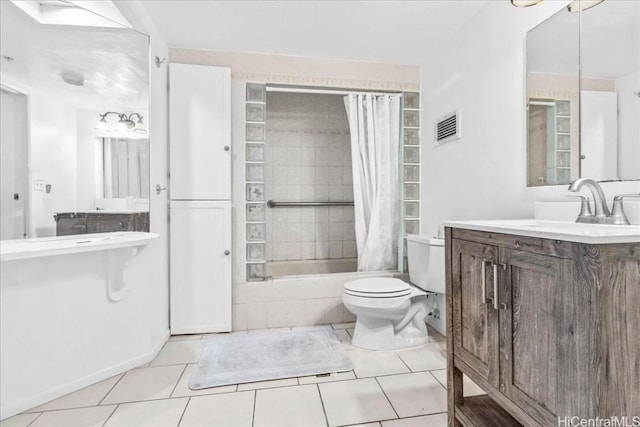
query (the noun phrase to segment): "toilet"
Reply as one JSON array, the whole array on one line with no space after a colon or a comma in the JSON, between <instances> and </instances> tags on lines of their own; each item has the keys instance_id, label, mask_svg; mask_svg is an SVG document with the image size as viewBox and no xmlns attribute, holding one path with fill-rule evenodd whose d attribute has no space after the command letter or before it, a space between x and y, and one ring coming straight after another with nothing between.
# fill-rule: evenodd
<instances>
[{"instance_id":1,"label":"toilet","mask_svg":"<svg viewBox=\"0 0 640 427\"><path fill-rule=\"evenodd\" d=\"M445 293L444 254L444 240L420 235L407 235L407 244L410 284L399 279L386 277L366 278L345 282L343 290L343 302L346 308L356 316L356 324L352 340L352 346L370 350L392 350L418 347L426 343L428 336L425 319L429 314L427 304L428 293Z\"/></svg>"}]
</instances>

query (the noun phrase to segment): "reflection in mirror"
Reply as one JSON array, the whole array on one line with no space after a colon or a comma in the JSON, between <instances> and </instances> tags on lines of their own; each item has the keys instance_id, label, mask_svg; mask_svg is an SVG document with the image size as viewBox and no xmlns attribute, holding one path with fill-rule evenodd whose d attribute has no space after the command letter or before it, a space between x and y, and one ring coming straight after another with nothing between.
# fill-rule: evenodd
<instances>
[{"instance_id":1,"label":"reflection in mirror","mask_svg":"<svg viewBox=\"0 0 640 427\"><path fill-rule=\"evenodd\" d=\"M527 113L528 118L527 153L528 166L527 186L566 184L579 177L579 74L578 35L579 15L563 9L527 33Z\"/></svg>"},{"instance_id":2,"label":"reflection in mirror","mask_svg":"<svg viewBox=\"0 0 640 427\"><path fill-rule=\"evenodd\" d=\"M527 88L528 134L527 142L528 186L567 184L580 176L600 180L635 180L640 179L640 79L640 1L615 0L602 2L579 13L570 13L566 7L527 33Z\"/></svg>"},{"instance_id":3,"label":"reflection in mirror","mask_svg":"<svg viewBox=\"0 0 640 427\"><path fill-rule=\"evenodd\" d=\"M629 180L640 179L640 98L637 94L640 90L640 1L603 1L597 6L582 12L581 59L582 89L581 94L581 176L602 180Z\"/></svg>"},{"instance_id":4,"label":"reflection in mirror","mask_svg":"<svg viewBox=\"0 0 640 427\"><path fill-rule=\"evenodd\" d=\"M1 125L2 135L0 142L2 159L0 238L7 239L105 231L132 230L148 231L149 179L149 142L147 134L139 133L138 122L148 113L148 37L139 33L106 20L83 18L82 25L56 25L46 20L40 23L10 1L0 2L1 59L0 76ZM113 111L122 112L128 121L118 128L101 129L97 125L104 114ZM50 3L40 5L52 16L60 16L76 7L69 3Z\"/></svg>"}]
</instances>

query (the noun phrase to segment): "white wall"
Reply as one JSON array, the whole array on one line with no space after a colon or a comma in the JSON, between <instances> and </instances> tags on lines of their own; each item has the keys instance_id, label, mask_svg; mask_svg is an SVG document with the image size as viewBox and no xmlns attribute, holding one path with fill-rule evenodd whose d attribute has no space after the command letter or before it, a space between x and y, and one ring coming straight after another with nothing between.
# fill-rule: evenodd
<instances>
[{"instance_id":1,"label":"white wall","mask_svg":"<svg viewBox=\"0 0 640 427\"><path fill-rule=\"evenodd\" d=\"M422 233L437 234L440 223L444 220L517 218L533 217L533 203L537 200L564 200L567 193L565 186L526 188L525 45L526 32L564 6L568 1L544 2L532 8L515 8L506 1L490 3L470 21L466 29L437 53L422 59L423 132L422 137ZM461 108L461 139L438 147L434 145L434 121L445 113ZM640 189L640 182L603 184L604 191L610 199L615 194Z\"/></svg>"},{"instance_id":2,"label":"white wall","mask_svg":"<svg viewBox=\"0 0 640 427\"><path fill-rule=\"evenodd\" d=\"M76 162L77 158L76 145L76 123L77 119L76 110L71 103L52 98L49 94L34 91L29 94L30 176L29 188L30 194L30 224L29 237L36 237L55 236L55 222L53 216L55 212L62 212L75 209L76 203ZM51 185L51 192L33 190L35 179L43 180L45 185Z\"/></svg>"},{"instance_id":3,"label":"white wall","mask_svg":"<svg viewBox=\"0 0 640 427\"><path fill-rule=\"evenodd\" d=\"M98 195L96 192L96 182L102 178L97 175L102 174L102 168L98 169L96 163L96 151L102 148L102 144L97 143L94 129L100 114L105 111L85 110L77 110L77 139L76 143L77 157L77 166L76 164L77 177L82 177L82 179L77 179L77 192L75 210L91 210L95 209L96 198Z\"/></svg>"},{"instance_id":4,"label":"white wall","mask_svg":"<svg viewBox=\"0 0 640 427\"><path fill-rule=\"evenodd\" d=\"M26 209L28 209L28 177L28 138L27 97L21 94L14 94L6 91L0 90L0 140L0 239L16 239L23 238L26 231ZM13 199L16 192L19 196L19 200Z\"/></svg>"},{"instance_id":5,"label":"white wall","mask_svg":"<svg viewBox=\"0 0 640 427\"><path fill-rule=\"evenodd\" d=\"M616 80L616 90L618 94L618 175L624 179L640 179L640 125L637 120L640 116L640 98L637 94L640 90L640 69L628 75L621 77Z\"/></svg>"},{"instance_id":6,"label":"white wall","mask_svg":"<svg viewBox=\"0 0 640 427\"><path fill-rule=\"evenodd\" d=\"M166 190L156 195L155 186L167 187L168 156L168 68L166 64L157 69L154 63L154 57L168 58L168 47L164 40L142 6L142 2L137 0L115 0L115 4L135 29L150 36L149 115L146 122L149 127L150 149L150 231L160 235L138 257L147 258L151 267L145 277L149 284L150 293L148 301L152 341L162 338L169 331L168 234L168 203Z\"/></svg>"}]
</instances>

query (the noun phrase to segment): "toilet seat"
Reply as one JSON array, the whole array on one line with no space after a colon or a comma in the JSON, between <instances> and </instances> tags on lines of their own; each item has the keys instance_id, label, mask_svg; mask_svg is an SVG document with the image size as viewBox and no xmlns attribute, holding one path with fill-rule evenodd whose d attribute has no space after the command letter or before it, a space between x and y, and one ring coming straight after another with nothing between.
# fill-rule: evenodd
<instances>
[{"instance_id":1,"label":"toilet seat","mask_svg":"<svg viewBox=\"0 0 640 427\"><path fill-rule=\"evenodd\" d=\"M354 295L374 298L385 297L397 297L411 295L411 286L407 283L399 279L393 278L366 278L347 282L344 285L344 291L349 294Z\"/></svg>"},{"instance_id":2,"label":"toilet seat","mask_svg":"<svg viewBox=\"0 0 640 427\"><path fill-rule=\"evenodd\" d=\"M360 292L352 291L344 289L345 294L359 297L368 298L394 298L405 297L411 295L411 291L409 290L401 292L391 292L387 293L375 292Z\"/></svg>"}]
</instances>

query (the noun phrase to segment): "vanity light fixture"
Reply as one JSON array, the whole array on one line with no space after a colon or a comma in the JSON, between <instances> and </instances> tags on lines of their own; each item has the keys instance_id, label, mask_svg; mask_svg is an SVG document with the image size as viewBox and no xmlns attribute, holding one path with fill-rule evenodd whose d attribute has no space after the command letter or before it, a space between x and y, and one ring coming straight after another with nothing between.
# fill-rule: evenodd
<instances>
[{"instance_id":1,"label":"vanity light fixture","mask_svg":"<svg viewBox=\"0 0 640 427\"><path fill-rule=\"evenodd\" d=\"M573 0L567 7L568 12L578 12L582 10L586 10L598 5L605 0Z\"/></svg>"},{"instance_id":2,"label":"vanity light fixture","mask_svg":"<svg viewBox=\"0 0 640 427\"><path fill-rule=\"evenodd\" d=\"M595 6L603 2L605 0L574 0L567 6L568 12L578 12L582 10L586 10ZM528 7L536 5L542 2L544 0L510 0L512 5L518 7Z\"/></svg>"},{"instance_id":3,"label":"vanity light fixture","mask_svg":"<svg viewBox=\"0 0 640 427\"><path fill-rule=\"evenodd\" d=\"M115 130L118 132L129 132L131 131L138 134L147 134L147 131L142 120L144 118L138 113L132 113L127 116L127 114L115 112L107 112L103 114L99 114L100 118L95 127L96 131L108 133L112 131L112 127L108 123L106 119L108 115L112 114L118 116L119 119L115 126ZM137 117L137 121L133 120Z\"/></svg>"},{"instance_id":4,"label":"vanity light fixture","mask_svg":"<svg viewBox=\"0 0 640 427\"><path fill-rule=\"evenodd\" d=\"M528 7L536 5L544 0L511 0L512 5L518 7Z\"/></svg>"}]
</instances>

